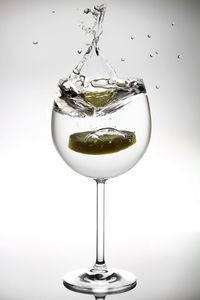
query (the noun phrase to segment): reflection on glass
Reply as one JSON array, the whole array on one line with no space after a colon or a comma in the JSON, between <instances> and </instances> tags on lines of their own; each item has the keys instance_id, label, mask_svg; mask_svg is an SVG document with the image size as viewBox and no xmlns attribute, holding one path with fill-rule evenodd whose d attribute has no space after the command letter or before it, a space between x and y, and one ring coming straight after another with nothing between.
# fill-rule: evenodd
<instances>
[{"instance_id":1,"label":"reflection on glass","mask_svg":"<svg viewBox=\"0 0 200 300\"><path fill-rule=\"evenodd\" d=\"M105 12L105 5L95 6L94 10L89 9L85 10L86 14L91 13L95 21L93 26L89 28L83 28L94 36L92 42L80 63L73 71L70 77L60 81L58 93L55 98L52 116L52 135L55 146L63 159L73 170L96 181L97 191L97 217L96 260L94 266L87 270L77 270L66 275L64 279L64 285L71 290L99 295L102 300L101 295L127 291L136 286L136 276L126 271L108 268L105 261L104 250L104 231L105 220L104 216L105 206L105 183L107 179L123 174L133 167L143 155L149 143L151 127L151 123L149 105L143 79L120 79L115 72L104 60L99 52L98 42L102 31L102 23Z\"/></svg>"},{"instance_id":2,"label":"reflection on glass","mask_svg":"<svg viewBox=\"0 0 200 300\"><path fill-rule=\"evenodd\" d=\"M88 293L84 291L85 292L78 292L84 294L89 294L94 296L95 300L103 300L107 299L107 296L111 293L107 292L109 293L101 293L103 294L99 293L91 293L93 292L89 293ZM121 292L114 292L113 291L112 296L116 294L118 294ZM65 286L65 281L64 284ZM76 290L75 292L77 292Z\"/></svg>"}]
</instances>

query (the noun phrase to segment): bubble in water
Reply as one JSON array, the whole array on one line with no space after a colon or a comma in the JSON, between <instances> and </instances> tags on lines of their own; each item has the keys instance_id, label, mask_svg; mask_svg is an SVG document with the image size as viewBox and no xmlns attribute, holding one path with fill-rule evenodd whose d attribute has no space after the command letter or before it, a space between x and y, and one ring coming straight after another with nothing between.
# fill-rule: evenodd
<instances>
[{"instance_id":1,"label":"bubble in water","mask_svg":"<svg viewBox=\"0 0 200 300\"><path fill-rule=\"evenodd\" d=\"M111 135L120 137L124 138L126 135L126 133L110 127L106 127L108 128L102 128L95 131L93 131L89 133L85 136L85 141L97 139L101 140L101 138L102 138L106 135Z\"/></svg>"},{"instance_id":2,"label":"bubble in water","mask_svg":"<svg viewBox=\"0 0 200 300\"><path fill-rule=\"evenodd\" d=\"M131 40L135 39L134 38L134 36L131 36Z\"/></svg>"},{"instance_id":3,"label":"bubble in water","mask_svg":"<svg viewBox=\"0 0 200 300\"><path fill-rule=\"evenodd\" d=\"M123 63L125 60L125 58L122 57L121 60Z\"/></svg>"},{"instance_id":4,"label":"bubble in water","mask_svg":"<svg viewBox=\"0 0 200 300\"><path fill-rule=\"evenodd\" d=\"M79 48L77 51L78 54L81 54L82 52L81 48L80 50Z\"/></svg>"},{"instance_id":5,"label":"bubble in water","mask_svg":"<svg viewBox=\"0 0 200 300\"><path fill-rule=\"evenodd\" d=\"M178 56L177 54L177 58L180 59L181 57L180 53Z\"/></svg>"},{"instance_id":6,"label":"bubble in water","mask_svg":"<svg viewBox=\"0 0 200 300\"><path fill-rule=\"evenodd\" d=\"M149 38L151 38L151 35L149 34L146 36Z\"/></svg>"},{"instance_id":7,"label":"bubble in water","mask_svg":"<svg viewBox=\"0 0 200 300\"><path fill-rule=\"evenodd\" d=\"M154 53L158 55L160 53L158 51L154 51L156 52Z\"/></svg>"},{"instance_id":8,"label":"bubble in water","mask_svg":"<svg viewBox=\"0 0 200 300\"><path fill-rule=\"evenodd\" d=\"M33 45L37 45L38 43L38 41L33 41Z\"/></svg>"},{"instance_id":9,"label":"bubble in water","mask_svg":"<svg viewBox=\"0 0 200 300\"><path fill-rule=\"evenodd\" d=\"M153 56L154 55L150 54L150 57L153 58Z\"/></svg>"},{"instance_id":10,"label":"bubble in water","mask_svg":"<svg viewBox=\"0 0 200 300\"><path fill-rule=\"evenodd\" d=\"M158 89L160 88L160 85L155 85L155 88Z\"/></svg>"}]
</instances>

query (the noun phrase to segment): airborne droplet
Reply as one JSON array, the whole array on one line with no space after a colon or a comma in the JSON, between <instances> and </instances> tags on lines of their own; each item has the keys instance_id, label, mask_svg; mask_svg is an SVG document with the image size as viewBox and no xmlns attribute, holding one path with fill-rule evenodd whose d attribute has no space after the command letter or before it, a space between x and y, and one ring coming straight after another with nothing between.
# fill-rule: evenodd
<instances>
[{"instance_id":1,"label":"airborne droplet","mask_svg":"<svg viewBox=\"0 0 200 300\"><path fill-rule=\"evenodd\" d=\"M80 73L80 72L77 67L73 69L73 73L77 75L81 74Z\"/></svg>"},{"instance_id":2,"label":"airborne droplet","mask_svg":"<svg viewBox=\"0 0 200 300\"><path fill-rule=\"evenodd\" d=\"M160 53L158 51L154 51L156 52L154 53L158 55Z\"/></svg>"},{"instance_id":3,"label":"airborne droplet","mask_svg":"<svg viewBox=\"0 0 200 300\"><path fill-rule=\"evenodd\" d=\"M134 36L131 36L131 40L135 39L134 38Z\"/></svg>"},{"instance_id":4,"label":"airborne droplet","mask_svg":"<svg viewBox=\"0 0 200 300\"><path fill-rule=\"evenodd\" d=\"M84 9L84 13L87 14L91 11L89 8L85 8L87 9Z\"/></svg>"},{"instance_id":5,"label":"airborne droplet","mask_svg":"<svg viewBox=\"0 0 200 300\"><path fill-rule=\"evenodd\" d=\"M150 57L153 58L153 56L154 55L150 54Z\"/></svg>"},{"instance_id":6,"label":"airborne droplet","mask_svg":"<svg viewBox=\"0 0 200 300\"><path fill-rule=\"evenodd\" d=\"M151 38L151 35L149 34L146 36L149 38Z\"/></svg>"},{"instance_id":7,"label":"airborne droplet","mask_svg":"<svg viewBox=\"0 0 200 300\"><path fill-rule=\"evenodd\" d=\"M173 21L171 24L171 26L174 26L175 25Z\"/></svg>"},{"instance_id":8,"label":"airborne droplet","mask_svg":"<svg viewBox=\"0 0 200 300\"><path fill-rule=\"evenodd\" d=\"M177 54L177 58L180 59L181 57L180 53L178 56Z\"/></svg>"},{"instance_id":9,"label":"airborne droplet","mask_svg":"<svg viewBox=\"0 0 200 300\"><path fill-rule=\"evenodd\" d=\"M78 52L76 53L81 54L82 52L82 50L80 49L76 51Z\"/></svg>"},{"instance_id":10,"label":"airborne droplet","mask_svg":"<svg viewBox=\"0 0 200 300\"><path fill-rule=\"evenodd\" d=\"M53 15L55 12L55 10L52 10Z\"/></svg>"},{"instance_id":11,"label":"airborne droplet","mask_svg":"<svg viewBox=\"0 0 200 300\"><path fill-rule=\"evenodd\" d=\"M125 60L125 58L122 57L121 60L123 63Z\"/></svg>"},{"instance_id":12,"label":"airborne droplet","mask_svg":"<svg viewBox=\"0 0 200 300\"><path fill-rule=\"evenodd\" d=\"M38 41L33 41L33 45L37 45L38 43Z\"/></svg>"},{"instance_id":13,"label":"airborne droplet","mask_svg":"<svg viewBox=\"0 0 200 300\"><path fill-rule=\"evenodd\" d=\"M155 88L158 89L160 88L160 85L155 85Z\"/></svg>"}]
</instances>

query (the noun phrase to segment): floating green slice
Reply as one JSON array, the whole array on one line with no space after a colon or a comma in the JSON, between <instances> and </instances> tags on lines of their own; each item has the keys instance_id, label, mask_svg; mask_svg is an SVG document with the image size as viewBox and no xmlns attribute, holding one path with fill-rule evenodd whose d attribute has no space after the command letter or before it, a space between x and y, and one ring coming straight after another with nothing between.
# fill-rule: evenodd
<instances>
[{"instance_id":1,"label":"floating green slice","mask_svg":"<svg viewBox=\"0 0 200 300\"><path fill-rule=\"evenodd\" d=\"M99 137L93 135L93 137L91 138L86 138L95 132L91 131L87 131L85 132L81 132L70 135L69 140L69 145L68 145L71 150L81 153L88 154L98 155L114 153L125 149L136 143L136 138L135 133L128 131L120 131L120 134L104 134Z\"/></svg>"},{"instance_id":2,"label":"floating green slice","mask_svg":"<svg viewBox=\"0 0 200 300\"><path fill-rule=\"evenodd\" d=\"M85 92L83 95L85 101L91 104L95 107L100 107L104 106L113 101L116 100L117 96L117 92L114 90L105 90L107 91L93 92Z\"/></svg>"}]
</instances>

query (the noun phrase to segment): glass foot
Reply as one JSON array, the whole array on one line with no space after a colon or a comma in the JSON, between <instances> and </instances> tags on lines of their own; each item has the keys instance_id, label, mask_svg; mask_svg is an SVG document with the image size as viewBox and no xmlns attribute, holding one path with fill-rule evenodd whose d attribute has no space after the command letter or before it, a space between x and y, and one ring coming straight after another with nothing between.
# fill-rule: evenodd
<instances>
[{"instance_id":1,"label":"glass foot","mask_svg":"<svg viewBox=\"0 0 200 300\"><path fill-rule=\"evenodd\" d=\"M88 272L87 270L77 270L67 274L66 275L63 282L64 286L73 291L89 294L102 295L121 293L130 290L136 286L137 282L135 275L126 271L115 269L109 269L102 272L96 272L92 270Z\"/></svg>"}]
</instances>

